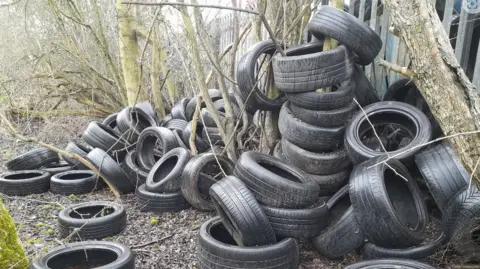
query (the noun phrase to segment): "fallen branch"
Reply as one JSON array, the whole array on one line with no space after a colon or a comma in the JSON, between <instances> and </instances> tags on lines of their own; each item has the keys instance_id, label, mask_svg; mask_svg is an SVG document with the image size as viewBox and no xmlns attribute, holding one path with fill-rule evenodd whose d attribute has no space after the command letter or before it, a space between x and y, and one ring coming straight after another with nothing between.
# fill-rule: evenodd
<instances>
[{"instance_id":1,"label":"fallen branch","mask_svg":"<svg viewBox=\"0 0 480 269\"><path fill-rule=\"evenodd\" d=\"M172 236L173 238L173 234L166 236L159 239L156 239L143 244L131 246L131 248L140 248L157 243L159 243L166 240L167 239L171 238Z\"/></svg>"},{"instance_id":2,"label":"fallen branch","mask_svg":"<svg viewBox=\"0 0 480 269\"><path fill-rule=\"evenodd\" d=\"M0 118L5 124L10 134L24 142L34 143L51 150L59 154L64 157L77 160L86 166L103 179L117 199L120 199L120 195L117 189L107 179L102 176L97 168L89 162L79 155L70 153L66 151L57 148L51 145L44 142L40 141L36 138L32 137L27 137L22 135L16 130L12 124L4 114L0 112Z\"/></svg>"}]
</instances>

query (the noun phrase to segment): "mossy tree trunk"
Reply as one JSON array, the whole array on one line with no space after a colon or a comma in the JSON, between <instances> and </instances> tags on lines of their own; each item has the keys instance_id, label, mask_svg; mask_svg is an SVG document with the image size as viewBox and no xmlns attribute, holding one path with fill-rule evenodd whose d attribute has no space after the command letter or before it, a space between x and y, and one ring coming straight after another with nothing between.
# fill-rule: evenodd
<instances>
[{"instance_id":1,"label":"mossy tree trunk","mask_svg":"<svg viewBox=\"0 0 480 269\"><path fill-rule=\"evenodd\" d=\"M26 269L28 265L28 259L25 253L17 234L13 220L9 214L3 203L0 198L0 268L13 269Z\"/></svg>"},{"instance_id":2,"label":"mossy tree trunk","mask_svg":"<svg viewBox=\"0 0 480 269\"><path fill-rule=\"evenodd\" d=\"M153 42L152 47L152 61L151 82L153 98L158 117L162 120L165 116L165 109L162 96L160 87L161 63L160 49L158 43L160 42ZM158 35L156 29L152 32L153 40L156 40Z\"/></svg>"},{"instance_id":3,"label":"mossy tree trunk","mask_svg":"<svg viewBox=\"0 0 480 269\"><path fill-rule=\"evenodd\" d=\"M132 14L131 6L122 4L123 0L117 0L117 5L119 37L119 46L120 58L127 95L128 105L134 106L139 91L141 80L139 76L139 68L137 60L138 54L138 46L135 28L135 19Z\"/></svg>"}]
</instances>

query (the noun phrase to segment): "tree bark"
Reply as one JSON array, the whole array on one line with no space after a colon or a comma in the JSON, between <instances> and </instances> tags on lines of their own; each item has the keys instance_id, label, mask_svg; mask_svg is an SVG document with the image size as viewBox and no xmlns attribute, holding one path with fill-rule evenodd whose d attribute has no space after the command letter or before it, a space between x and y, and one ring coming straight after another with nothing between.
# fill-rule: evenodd
<instances>
[{"instance_id":1,"label":"tree bark","mask_svg":"<svg viewBox=\"0 0 480 269\"><path fill-rule=\"evenodd\" d=\"M405 43L411 59L410 71L414 74L412 78L428 104L433 114L439 123L445 135L475 131L480 127L480 101L478 93L473 85L468 79L456 59L448 37L436 12L431 0L412 0L408 4L402 0L382 0L390 12L390 19L394 27L398 32ZM459 158L470 173L475 172L473 176L478 185L480 177L478 172L474 168L480 157L480 138L479 134L456 136L449 139Z\"/></svg>"},{"instance_id":2,"label":"tree bark","mask_svg":"<svg viewBox=\"0 0 480 269\"><path fill-rule=\"evenodd\" d=\"M138 46L135 28L135 20L132 16L128 6L122 4L122 0L117 0L118 25L119 31L119 46L120 58L125 84L127 95L128 105L134 106L137 96L137 92L140 86L140 81L138 64L137 60L138 54Z\"/></svg>"},{"instance_id":3,"label":"tree bark","mask_svg":"<svg viewBox=\"0 0 480 269\"><path fill-rule=\"evenodd\" d=\"M28 259L25 253L18 236L13 220L9 214L2 201L0 199L0 268L19 269L26 269L28 265Z\"/></svg>"},{"instance_id":4,"label":"tree bark","mask_svg":"<svg viewBox=\"0 0 480 269\"><path fill-rule=\"evenodd\" d=\"M158 43L160 42L153 42L152 49L152 61L151 82L153 98L158 117L162 120L165 116L165 109L164 105L160 86L161 64L160 53L161 55L160 49ZM156 28L153 33L152 39L157 39L158 37Z\"/></svg>"}]
</instances>

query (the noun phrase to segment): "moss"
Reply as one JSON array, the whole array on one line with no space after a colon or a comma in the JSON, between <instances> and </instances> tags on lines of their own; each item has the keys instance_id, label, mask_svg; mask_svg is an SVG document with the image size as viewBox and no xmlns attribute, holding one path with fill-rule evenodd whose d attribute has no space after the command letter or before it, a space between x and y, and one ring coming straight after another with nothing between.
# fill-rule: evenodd
<instances>
[{"instance_id":1,"label":"moss","mask_svg":"<svg viewBox=\"0 0 480 269\"><path fill-rule=\"evenodd\" d=\"M43 242L43 239L39 238L32 238L28 240L27 239L26 244L34 245L32 244L38 244Z\"/></svg>"},{"instance_id":2,"label":"moss","mask_svg":"<svg viewBox=\"0 0 480 269\"><path fill-rule=\"evenodd\" d=\"M46 224L42 222L38 222L35 226L38 228L44 227L45 225Z\"/></svg>"},{"instance_id":3,"label":"moss","mask_svg":"<svg viewBox=\"0 0 480 269\"><path fill-rule=\"evenodd\" d=\"M0 199L0 264L0 268L23 269L27 268L28 264L28 260L25 253L23 248L19 240L15 226L13 221L7 210L4 206L2 201Z\"/></svg>"},{"instance_id":4,"label":"moss","mask_svg":"<svg viewBox=\"0 0 480 269\"><path fill-rule=\"evenodd\" d=\"M158 217L151 217L150 220L150 224L153 225L157 224L159 220Z\"/></svg>"},{"instance_id":5,"label":"moss","mask_svg":"<svg viewBox=\"0 0 480 269\"><path fill-rule=\"evenodd\" d=\"M56 232L52 229L49 229L44 232L46 235L52 235Z\"/></svg>"},{"instance_id":6,"label":"moss","mask_svg":"<svg viewBox=\"0 0 480 269\"><path fill-rule=\"evenodd\" d=\"M74 194L72 194L67 197L71 200L76 200L79 198Z\"/></svg>"}]
</instances>

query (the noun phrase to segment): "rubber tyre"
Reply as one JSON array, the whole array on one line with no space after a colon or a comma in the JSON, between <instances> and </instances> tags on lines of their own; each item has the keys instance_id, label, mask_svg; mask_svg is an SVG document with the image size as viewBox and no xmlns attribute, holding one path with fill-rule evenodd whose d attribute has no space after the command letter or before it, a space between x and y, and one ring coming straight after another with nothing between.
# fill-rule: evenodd
<instances>
[{"instance_id":1,"label":"rubber tyre","mask_svg":"<svg viewBox=\"0 0 480 269\"><path fill-rule=\"evenodd\" d=\"M354 91L355 85L353 80L347 79L339 84L334 86L331 92L318 92L314 91L298 93L287 93L286 95L289 101L299 107L312 110L322 110L322 111L339 109L345 107L351 103L353 99L354 95Z\"/></svg>"},{"instance_id":2,"label":"rubber tyre","mask_svg":"<svg viewBox=\"0 0 480 269\"><path fill-rule=\"evenodd\" d=\"M127 224L127 217L125 209L123 205L111 202L97 201L77 204L67 207L59 213L57 221L60 238L66 238L70 236L70 239L82 241L92 239L101 239L118 234L124 230ZM76 214L77 217L71 217ZM102 216L105 212L107 215Z\"/></svg>"},{"instance_id":3,"label":"rubber tyre","mask_svg":"<svg viewBox=\"0 0 480 269\"><path fill-rule=\"evenodd\" d=\"M348 194L348 186L345 186L332 196L327 202L329 210L328 226L321 234L313 238L312 242L314 246L322 256L332 259L339 258L348 253L360 247L364 242L364 234L355 217L350 202Z\"/></svg>"},{"instance_id":4,"label":"rubber tyre","mask_svg":"<svg viewBox=\"0 0 480 269\"><path fill-rule=\"evenodd\" d=\"M236 78L241 99L246 106L246 111L252 114L257 110L274 111L278 111L286 100L285 94L281 94L274 99L269 99L257 85L257 81L255 78L256 64L262 54L274 55L276 51L276 46L272 40L265 40L254 45L243 54L238 61L237 66Z\"/></svg>"},{"instance_id":5,"label":"rubber tyre","mask_svg":"<svg viewBox=\"0 0 480 269\"><path fill-rule=\"evenodd\" d=\"M376 245L388 248L404 248L419 244L424 240L426 227L428 223L428 214L424 200L420 190L416 182L410 175L406 167L397 160L391 159L387 161L387 157L375 157L355 167L350 178L350 196L355 215L367 238ZM407 182L390 169L392 169L409 181Z\"/></svg>"},{"instance_id":6,"label":"rubber tyre","mask_svg":"<svg viewBox=\"0 0 480 269\"><path fill-rule=\"evenodd\" d=\"M467 185L458 193L451 200L442 216L443 227L442 227L449 241L453 246L457 253L472 261L480 261L480 246L477 244L473 233L478 230L478 219L480 215L480 194L474 185L469 190Z\"/></svg>"},{"instance_id":7,"label":"rubber tyre","mask_svg":"<svg viewBox=\"0 0 480 269\"><path fill-rule=\"evenodd\" d=\"M393 269L434 269L436 268L427 264L411 260L397 259L381 259L379 260L363 261L358 263L347 266L345 269L376 269L374 268Z\"/></svg>"},{"instance_id":8,"label":"rubber tyre","mask_svg":"<svg viewBox=\"0 0 480 269\"><path fill-rule=\"evenodd\" d=\"M173 131L182 131L187 127L188 123L188 122L181 119L171 119L164 124L164 128L165 127Z\"/></svg>"},{"instance_id":9,"label":"rubber tyre","mask_svg":"<svg viewBox=\"0 0 480 269\"><path fill-rule=\"evenodd\" d=\"M206 127L217 127L217 126L210 112L206 108L202 108L200 112L200 119ZM218 112L221 121L224 122L225 120L225 113L223 112Z\"/></svg>"},{"instance_id":10,"label":"rubber tyre","mask_svg":"<svg viewBox=\"0 0 480 269\"><path fill-rule=\"evenodd\" d=\"M104 183L93 171L89 170L74 170L57 174L51 177L50 182L50 192L63 195L80 194L84 194L92 192L99 189L103 187Z\"/></svg>"},{"instance_id":11,"label":"rubber tyre","mask_svg":"<svg viewBox=\"0 0 480 269\"><path fill-rule=\"evenodd\" d=\"M353 164L356 165L361 163L376 156L384 156L385 152L379 152L365 146L361 140L361 129L362 123L369 128L371 128L369 124L366 120L365 113L374 125L375 121L371 116L385 113L394 113L400 115L410 123L413 123L415 130L413 130L414 136L411 142L406 146L394 151L389 152L389 156L396 156L395 159L400 160L405 163L409 163L413 160L413 156L421 149L420 145L424 144L430 141L431 137L431 126L429 121L425 114L416 108L408 104L392 101L386 102L378 102L364 108L364 112L360 111L355 114L350 122L347 126L345 133L345 149Z\"/></svg>"},{"instance_id":12,"label":"rubber tyre","mask_svg":"<svg viewBox=\"0 0 480 269\"><path fill-rule=\"evenodd\" d=\"M117 116L117 128L123 139L132 143L136 142L141 132L148 127L157 126L156 120L149 114L143 110L139 108L125 107Z\"/></svg>"},{"instance_id":13,"label":"rubber tyre","mask_svg":"<svg viewBox=\"0 0 480 269\"><path fill-rule=\"evenodd\" d=\"M93 148L97 148L101 149L105 151L118 160L123 160L128 143L128 142L123 139L119 133L107 126L101 123L95 122L91 122L83 133L82 138L87 144Z\"/></svg>"},{"instance_id":14,"label":"rubber tyre","mask_svg":"<svg viewBox=\"0 0 480 269\"><path fill-rule=\"evenodd\" d=\"M352 77L355 83L355 97L358 103L363 107L364 107L377 102L380 102L380 99L375 89L370 82L366 76L361 66L355 64L354 71Z\"/></svg>"},{"instance_id":15,"label":"rubber tyre","mask_svg":"<svg viewBox=\"0 0 480 269\"><path fill-rule=\"evenodd\" d=\"M409 259L418 260L425 259L430 256L436 253L438 249L447 243L446 236L442 233L438 238L433 241L424 244L419 246L406 249L392 249L380 247L368 241L364 246L362 250L362 259L365 260L373 259L390 258L394 258Z\"/></svg>"},{"instance_id":16,"label":"rubber tyre","mask_svg":"<svg viewBox=\"0 0 480 269\"><path fill-rule=\"evenodd\" d=\"M467 186L470 179L470 175L463 166L456 156L452 148L447 143L443 143L431 148L426 149L415 155L415 161L420 172L432 196L441 212L445 211L448 204L456 194L466 186Z\"/></svg>"},{"instance_id":17,"label":"rubber tyre","mask_svg":"<svg viewBox=\"0 0 480 269\"><path fill-rule=\"evenodd\" d=\"M349 49L342 45L326 51L322 51L321 43L309 43L285 51L286 57L278 53L273 59L273 65L275 85L279 90L289 93L310 92L321 88L328 87L338 84L346 80L349 80L353 72L353 64L355 56Z\"/></svg>"},{"instance_id":18,"label":"rubber tyre","mask_svg":"<svg viewBox=\"0 0 480 269\"><path fill-rule=\"evenodd\" d=\"M163 127L149 127L144 129L138 138L136 150L139 164L144 170L149 171L154 166L156 162L154 154L154 148L160 148L161 155L164 156L168 152L173 149L179 147L177 139L174 134L170 129Z\"/></svg>"},{"instance_id":19,"label":"rubber tyre","mask_svg":"<svg viewBox=\"0 0 480 269\"><path fill-rule=\"evenodd\" d=\"M290 102L290 108L292 112L297 118L306 123L317 126L322 127L339 127L345 125L350 119L358 108L355 102L352 101L350 104L342 108L331 110L324 111L320 110L312 110L303 108L296 105Z\"/></svg>"},{"instance_id":20,"label":"rubber tyre","mask_svg":"<svg viewBox=\"0 0 480 269\"><path fill-rule=\"evenodd\" d=\"M343 44L355 52L358 57L356 63L363 65L367 65L371 63L381 50L382 46L382 41L378 34L367 25L352 15L339 9L328 6L320 6L317 11L308 24L308 29L313 35L318 37L327 36L339 41L339 43Z\"/></svg>"},{"instance_id":21,"label":"rubber tyre","mask_svg":"<svg viewBox=\"0 0 480 269\"><path fill-rule=\"evenodd\" d=\"M184 198L181 192L167 193L157 193L151 192L146 190L145 185L141 185L137 189L135 194L140 211L145 212L153 212L157 213L168 212L177 212L189 208L190 206Z\"/></svg>"},{"instance_id":22,"label":"rubber tyre","mask_svg":"<svg viewBox=\"0 0 480 269\"><path fill-rule=\"evenodd\" d=\"M216 174L221 172L216 160L221 164L222 168L226 175L231 175L234 169L234 166L230 159L221 155L216 155L213 153L202 153L192 157L185 167L181 177L181 190L183 195L190 205L197 209L204 211L211 211L215 209L208 193L203 192L201 187L203 170L209 165L214 164Z\"/></svg>"},{"instance_id":23,"label":"rubber tyre","mask_svg":"<svg viewBox=\"0 0 480 269\"><path fill-rule=\"evenodd\" d=\"M40 170L48 172L52 176L57 174L60 173L72 170L72 166L70 166L67 162L63 161L59 161L59 162L50 163L43 166L38 170Z\"/></svg>"},{"instance_id":24,"label":"rubber tyre","mask_svg":"<svg viewBox=\"0 0 480 269\"><path fill-rule=\"evenodd\" d=\"M331 196L339 190L348 183L349 176L350 176L351 169L347 169L337 173L329 175L310 175L313 180L319 185L320 189L319 196Z\"/></svg>"},{"instance_id":25,"label":"rubber tyre","mask_svg":"<svg viewBox=\"0 0 480 269\"><path fill-rule=\"evenodd\" d=\"M190 100L189 98L184 98L182 99L172 106L171 111L172 119L180 119L188 122L188 118L187 120L185 109L187 105Z\"/></svg>"},{"instance_id":26,"label":"rubber tyre","mask_svg":"<svg viewBox=\"0 0 480 269\"><path fill-rule=\"evenodd\" d=\"M179 147L186 148L184 149L190 150L190 149L184 142L182 138L183 134L182 133L184 132L177 130L173 130L173 132L176 138L179 145Z\"/></svg>"},{"instance_id":27,"label":"rubber tyre","mask_svg":"<svg viewBox=\"0 0 480 269\"><path fill-rule=\"evenodd\" d=\"M328 208L325 202L317 202L319 204L312 208L304 209L289 209L277 208L266 206L262 206L263 211L268 218L277 237L278 238L293 238L301 240L307 240L319 234L327 226Z\"/></svg>"},{"instance_id":28,"label":"rubber tyre","mask_svg":"<svg viewBox=\"0 0 480 269\"><path fill-rule=\"evenodd\" d=\"M101 176L113 185L116 189L122 193L129 193L134 191L136 182L132 182L125 173L118 163L113 159L105 152L101 149L95 148L85 158L94 166L99 170Z\"/></svg>"},{"instance_id":29,"label":"rubber tyre","mask_svg":"<svg viewBox=\"0 0 480 269\"><path fill-rule=\"evenodd\" d=\"M234 97L231 97L230 100L230 102L232 109L234 119L239 117L241 113L240 109L237 105ZM222 99L215 101L213 104L217 111L220 112L226 113L225 106L225 100L223 99Z\"/></svg>"},{"instance_id":30,"label":"rubber tyre","mask_svg":"<svg viewBox=\"0 0 480 269\"><path fill-rule=\"evenodd\" d=\"M111 129L115 129L117 126L116 118L117 118L118 113L113 113L106 117L102 122L102 124L103 124L111 128Z\"/></svg>"},{"instance_id":31,"label":"rubber tyre","mask_svg":"<svg viewBox=\"0 0 480 269\"><path fill-rule=\"evenodd\" d=\"M284 208L303 208L311 206L315 203L318 197L319 187L317 183L307 174L298 168L288 164L274 157L256 152L248 151L242 154L236 163L234 173L252 192L256 198L260 203L268 206Z\"/></svg>"},{"instance_id":32,"label":"rubber tyre","mask_svg":"<svg viewBox=\"0 0 480 269\"><path fill-rule=\"evenodd\" d=\"M194 97L190 99L186 106L185 110L185 114L187 118L187 121L191 121L195 110L196 108L196 98L194 95ZM223 97L221 93L218 89L208 89L208 93L213 103L217 100L222 99ZM206 106L205 102L203 100L199 108L205 108Z\"/></svg>"},{"instance_id":33,"label":"rubber tyre","mask_svg":"<svg viewBox=\"0 0 480 269\"><path fill-rule=\"evenodd\" d=\"M140 109L156 121L158 120L158 117L155 109L151 103L147 101L141 101L143 102L138 102L134 107Z\"/></svg>"},{"instance_id":34,"label":"rubber tyre","mask_svg":"<svg viewBox=\"0 0 480 269\"><path fill-rule=\"evenodd\" d=\"M281 160L284 161L286 160L284 155L283 153L281 140L277 142L276 146L275 146L273 151L272 156Z\"/></svg>"},{"instance_id":35,"label":"rubber tyre","mask_svg":"<svg viewBox=\"0 0 480 269\"><path fill-rule=\"evenodd\" d=\"M216 210L225 227L234 239L238 246L243 247L268 245L276 242L276 237L269 220L252 194L244 184L237 178L233 176L228 176L212 185L209 192Z\"/></svg>"},{"instance_id":36,"label":"rubber tyre","mask_svg":"<svg viewBox=\"0 0 480 269\"><path fill-rule=\"evenodd\" d=\"M47 172L39 170L18 170L16 171L6 172L0 175L0 192L7 195L24 196L32 194L41 193L47 192L50 188L50 174Z\"/></svg>"},{"instance_id":37,"label":"rubber tyre","mask_svg":"<svg viewBox=\"0 0 480 269\"><path fill-rule=\"evenodd\" d=\"M7 169L12 171L27 170L31 170L39 168L44 165L60 161L57 153L46 148L36 148L20 155L19 155L12 159L6 162L5 165Z\"/></svg>"},{"instance_id":38,"label":"rubber tyre","mask_svg":"<svg viewBox=\"0 0 480 269\"><path fill-rule=\"evenodd\" d=\"M208 143L202 139L201 135L204 127L203 125L204 124L199 121L197 121L196 133L195 138L195 145L197 149L197 151L201 153L206 151L210 148L209 147ZM183 131L182 134L182 138L185 144L188 145L190 144L189 141L192 130L192 121L190 121L187 126Z\"/></svg>"},{"instance_id":39,"label":"rubber tyre","mask_svg":"<svg viewBox=\"0 0 480 269\"><path fill-rule=\"evenodd\" d=\"M199 265L199 269L208 269L212 268L219 269L245 268L266 269L297 269L299 265L299 249L296 240L289 238L268 246L240 247L236 244L223 225L219 217L215 217L203 223L200 229L197 250L197 260Z\"/></svg>"},{"instance_id":40,"label":"rubber tyre","mask_svg":"<svg viewBox=\"0 0 480 269\"><path fill-rule=\"evenodd\" d=\"M148 175L147 169L147 171L139 167L137 155L136 151L130 151L126 156L124 160L120 165L123 170L129 178L131 182L135 182L135 185L138 186L144 184Z\"/></svg>"},{"instance_id":41,"label":"rubber tyre","mask_svg":"<svg viewBox=\"0 0 480 269\"><path fill-rule=\"evenodd\" d=\"M91 150L92 149L88 147L75 142L69 142L64 150L70 153L80 155L78 156L85 157ZM62 158L73 167L71 168L74 169L83 170L87 170L90 169L79 161L74 159L70 159L65 157Z\"/></svg>"},{"instance_id":42,"label":"rubber tyre","mask_svg":"<svg viewBox=\"0 0 480 269\"><path fill-rule=\"evenodd\" d=\"M287 163L291 164L310 174L321 175L329 175L337 173L347 169L352 165L343 148L337 149L331 152L323 153L308 151L297 146L285 139L282 139L281 145L283 154Z\"/></svg>"},{"instance_id":43,"label":"rubber tyre","mask_svg":"<svg viewBox=\"0 0 480 269\"><path fill-rule=\"evenodd\" d=\"M303 122L293 115L289 107L289 102L286 102L280 112L278 126L283 139L284 138L299 147L313 151L321 151L335 149L342 145L343 136L345 131L345 126L330 128L325 128L316 126Z\"/></svg>"},{"instance_id":44,"label":"rubber tyre","mask_svg":"<svg viewBox=\"0 0 480 269\"><path fill-rule=\"evenodd\" d=\"M87 241L83 242L69 243L52 249L46 254L41 257L30 265L28 269L72 268L79 268L76 266L89 266L88 268L94 268L90 266L95 266L95 268L114 269L135 269L135 256L131 249L127 246L116 242L100 241ZM112 262L108 257L113 253L116 257Z\"/></svg>"},{"instance_id":45,"label":"rubber tyre","mask_svg":"<svg viewBox=\"0 0 480 269\"><path fill-rule=\"evenodd\" d=\"M180 187L181 175L186 165L190 159L190 152L183 148L178 147L170 151L163 155L161 159L156 162L149 173L145 184L147 192L148 191L159 193L166 192L176 192L180 191Z\"/></svg>"},{"instance_id":46,"label":"rubber tyre","mask_svg":"<svg viewBox=\"0 0 480 269\"><path fill-rule=\"evenodd\" d=\"M212 145L215 145L224 146L224 143L221 137L219 129L216 127L204 127L202 130L202 135L201 133L202 140L203 140Z\"/></svg>"}]
</instances>

